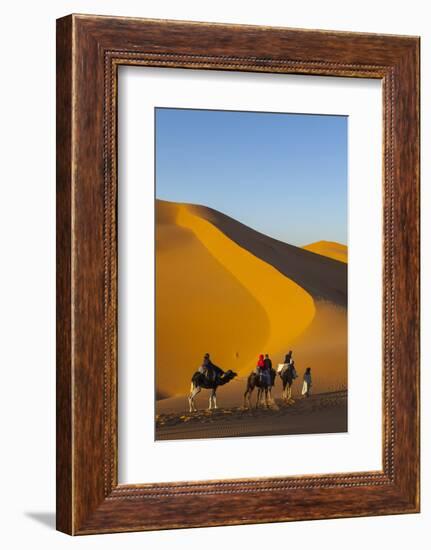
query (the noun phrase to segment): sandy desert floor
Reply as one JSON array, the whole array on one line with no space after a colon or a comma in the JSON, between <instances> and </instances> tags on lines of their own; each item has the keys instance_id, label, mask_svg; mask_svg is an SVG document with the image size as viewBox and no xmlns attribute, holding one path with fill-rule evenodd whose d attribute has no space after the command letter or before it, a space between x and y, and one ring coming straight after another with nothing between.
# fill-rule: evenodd
<instances>
[{"instance_id":1,"label":"sandy desert floor","mask_svg":"<svg viewBox=\"0 0 431 550\"><path fill-rule=\"evenodd\" d=\"M156 440L193 439L229 437L273 435L312 434L346 432L348 428L347 419L347 391L339 391L312 395L308 398L297 398L293 404L286 405L282 400L277 398L269 408L262 406L258 408L230 407L225 407L213 410L202 409L192 413L165 412L157 414L156 421Z\"/></svg>"}]
</instances>

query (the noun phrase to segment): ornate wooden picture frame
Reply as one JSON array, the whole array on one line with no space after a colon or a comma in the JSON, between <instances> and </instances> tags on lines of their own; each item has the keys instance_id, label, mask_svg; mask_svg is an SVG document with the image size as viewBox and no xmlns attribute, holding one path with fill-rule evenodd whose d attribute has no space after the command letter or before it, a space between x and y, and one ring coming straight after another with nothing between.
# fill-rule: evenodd
<instances>
[{"instance_id":1,"label":"ornate wooden picture frame","mask_svg":"<svg viewBox=\"0 0 431 550\"><path fill-rule=\"evenodd\" d=\"M57 528L68 534L83 534L406 513L419 512L419 38L415 37L124 18L72 15L57 20ZM383 204L384 246L383 259L383 470L377 471L286 477L124 485L118 483L117 390L117 70L120 65L183 68L381 79L383 87Z\"/></svg>"}]
</instances>

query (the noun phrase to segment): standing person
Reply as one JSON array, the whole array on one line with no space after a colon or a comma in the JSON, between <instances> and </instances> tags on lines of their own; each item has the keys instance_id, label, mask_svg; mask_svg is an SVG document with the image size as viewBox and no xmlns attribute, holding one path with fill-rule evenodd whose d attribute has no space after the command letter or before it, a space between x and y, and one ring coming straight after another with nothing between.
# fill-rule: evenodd
<instances>
[{"instance_id":1,"label":"standing person","mask_svg":"<svg viewBox=\"0 0 431 550\"><path fill-rule=\"evenodd\" d=\"M312 381L311 372L311 368L307 368L304 374L303 381L302 395L304 395L308 398L309 397L311 393Z\"/></svg>"}]
</instances>

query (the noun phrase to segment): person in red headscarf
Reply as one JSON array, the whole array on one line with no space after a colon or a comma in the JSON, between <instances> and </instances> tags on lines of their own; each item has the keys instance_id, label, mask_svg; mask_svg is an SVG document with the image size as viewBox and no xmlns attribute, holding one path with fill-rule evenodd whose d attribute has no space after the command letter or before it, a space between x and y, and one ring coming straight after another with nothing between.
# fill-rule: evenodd
<instances>
[{"instance_id":1,"label":"person in red headscarf","mask_svg":"<svg viewBox=\"0 0 431 550\"><path fill-rule=\"evenodd\" d=\"M264 356L265 355L261 354L260 353L259 358L257 363L256 372L259 376L261 380L261 381L265 379L269 384L270 374L270 370L268 361L265 361Z\"/></svg>"},{"instance_id":2,"label":"person in red headscarf","mask_svg":"<svg viewBox=\"0 0 431 550\"><path fill-rule=\"evenodd\" d=\"M259 375L259 377L265 368L265 365L264 358L263 354L260 354L256 366L255 373Z\"/></svg>"}]
</instances>

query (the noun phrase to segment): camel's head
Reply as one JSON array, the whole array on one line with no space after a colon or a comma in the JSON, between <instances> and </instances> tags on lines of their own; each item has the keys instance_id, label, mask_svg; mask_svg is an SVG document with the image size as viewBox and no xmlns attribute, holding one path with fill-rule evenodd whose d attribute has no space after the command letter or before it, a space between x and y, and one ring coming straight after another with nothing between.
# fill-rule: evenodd
<instances>
[{"instance_id":1,"label":"camel's head","mask_svg":"<svg viewBox=\"0 0 431 550\"><path fill-rule=\"evenodd\" d=\"M237 373L229 369L225 372L224 377L226 380L230 380L234 379L237 375Z\"/></svg>"}]
</instances>

